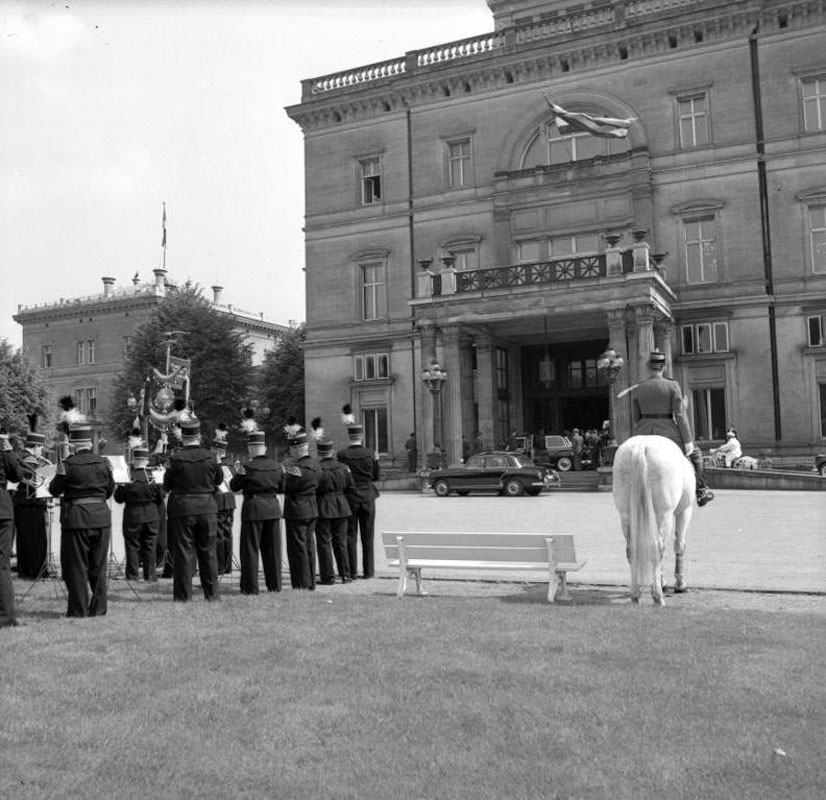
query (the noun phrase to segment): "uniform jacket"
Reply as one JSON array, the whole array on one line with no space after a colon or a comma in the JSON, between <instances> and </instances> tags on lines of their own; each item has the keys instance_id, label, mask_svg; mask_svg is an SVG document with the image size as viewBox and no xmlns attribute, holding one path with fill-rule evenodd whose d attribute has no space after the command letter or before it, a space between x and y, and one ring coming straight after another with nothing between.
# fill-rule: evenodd
<instances>
[{"instance_id":1,"label":"uniform jacket","mask_svg":"<svg viewBox=\"0 0 826 800\"><path fill-rule=\"evenodd\" d=\"M128 483L119 485L115 488L114 497L116 502L124 504L123 522L125 526L160 520L161 510L163 506L163 492L162 487L153 481L148 470L132 468L130 476L132 480Z\"/></svg>"},{"instance_id":2,"label":"uniform jacket","mask_svg":"<svg viewBox=\"0 0 826 800\"><path fill-rule=\"evenodd\" d=\"M319 462L309 456L288 463L285 467L284 496L284 519L305 520L316 519L318 515L318 508L316 495L321 475L321 468Z\"/></svg>"},{"instance_id":3,"label":"uniform jacket","mask_svg":"<svg viewBox=\"0 0 826 800\"><path fill-rule=\"evenodd\" d=\"M682 450L685 444L693 440L680 387L677 382L659 375L655 375L636 386L632 395L632 413L634 424L633 434L638 435L661 435L674 441ZM645 415L659 415L647 417Z\"/></svg>"},{"instance_id":4,"label":"uniform jacket","mask_svg":"<svg viewBox=\"0 0 826 800\"><path fill-rule=\"evenodd\" d=\"M351 472L347 466L331 456L320 461L321 474L317 493L318 509L318 517L324 519L337 519L351 516L352 511L346 498L345 493L353 490L353 481Z\"/></svg>"},{"instance_id":5,"label":"uniform jacket","mask_svg":"<svg viewBox=\"0 0 826 800\"><path fill-rule=\"evenodd\" d=\"M213 453L199 446L189 447L184 446L173 454L164 476L163 488L172 493L168 501L167 514L170 519L179 517L209 514L217 514L217 503L215 499L215 489L223 480L223 472Z\"/></svg>"},{"instance_id":6,"label":"uniform jacket","mask_svg":"<svg viewBox=\"0 0 826 800\"><path fill-rule=\"evenodd\" d=\"M347 492L347 497L358 503L363 503L375 500L380 495L373 482L379 479L380 475L379 468L379 463L373 451L360 445L352 445L337 452L337 459L348 466L352 474L353 482L352 488Z\"/></svg>"},{"instance_id":7,"label":"uniform jacket","mask_svg":"<svg viewBox=\"0 0 826 800\"><path fill-rule=\"evenodd\" d=\"M19 483L21 477L16 456L12 451L0 451L0 519L5 520L9 520L14 518L14 512L11 497L6 487L7 482Z\"/></svg>"},{"instance_id":8,"label":"uniform jacket","mask_svg":"<svg viewBox=\"0 0 826 800\"><path fill-rule=\"evenodd\" d=\"M221 486L216 490L215 495L219 513L223 511L230 511L235 509L237 505L235 495L233 490L226 491L222 491L222 487L225 486L223 480ZM229 466L229 463L221 462L222 470L224 465ZM229 484L225 484L227 489L231 488Z\"/></svg>"},{"instance_id":9,"label":"uniform jacket","mask_svg":"<svg viewBox=\"0 0 826 800\"><path fill-rule=\"evenodd\" d=\"M111 514L106 500L112 496L115 486L111 464L107 459L90 451L84 451L66 458L63 463L64 469L63 474L56 474L50 483L48 489L53 496L62 496L60 520L62 528L75 529L105 528L111 526Z\"/></svg>"},{"instance_id":10,"label":"uniform jacket","mask_svg":"<svg viewBox=\"0 0 826 800\"><path fill-rule=\"evenodd\" d=\"M265 456L260 456L252 459L244 465L244 473L235 474L229 483L232 491L243 491L242 521L281 519L281 510L277 494L283 492L284 470L278 462Z\"/></svg>"}]
</instances>

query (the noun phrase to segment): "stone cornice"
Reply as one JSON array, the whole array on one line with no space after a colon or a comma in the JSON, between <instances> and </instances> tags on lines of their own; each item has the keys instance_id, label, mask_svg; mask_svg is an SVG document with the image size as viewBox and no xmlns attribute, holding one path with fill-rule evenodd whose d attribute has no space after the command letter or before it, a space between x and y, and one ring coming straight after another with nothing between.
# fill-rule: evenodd
<instances>
[{"instance_id":1,"label":"stone cornice","mask_svg":"<svg viewBox=\"0 0 826 800\"><path fill-rule=\"evenodd\" d=\"M743 0L721 4L710 0L630 0L595 9L575 11L557 18L407 53L404 57L303 81L302 103L286 108L288 115L306 131L335 127L339 124L406 112L409 106L477 92L495 90L516 83L530 83L601 68L625 66L648 57L686 52L738 39L745 43L756 28L761 35L808 28L826 22L825 0L800 0L790 3Z\"/></svg>"}]
</instances>

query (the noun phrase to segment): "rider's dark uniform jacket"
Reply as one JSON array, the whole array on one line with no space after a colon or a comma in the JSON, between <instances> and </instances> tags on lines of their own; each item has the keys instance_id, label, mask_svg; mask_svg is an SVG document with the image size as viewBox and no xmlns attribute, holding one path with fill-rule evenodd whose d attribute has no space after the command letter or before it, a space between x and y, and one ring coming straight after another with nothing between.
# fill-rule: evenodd
<instances>
[{"instance_id":1,"label":"rider's dark uniform jacket","mask_svg":"<svg viewBox=\"0 0 826 800\"><path fill-rule=\"evenodd\" d=\"M691 430L685 410L680 384L659 374L653 376L636 386L632 394L632 413L634 424L633 435L659 435L672 439L683 451L685 444L692 441Z\"/></svg>"}]
</instances>

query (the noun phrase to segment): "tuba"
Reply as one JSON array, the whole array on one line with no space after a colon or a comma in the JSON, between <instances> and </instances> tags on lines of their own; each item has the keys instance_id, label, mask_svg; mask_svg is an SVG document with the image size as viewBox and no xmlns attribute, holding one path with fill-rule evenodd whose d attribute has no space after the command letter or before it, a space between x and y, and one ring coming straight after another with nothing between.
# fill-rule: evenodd
<instances>
[{"instance_id":1,"label":"tuba","mask_svg":"<svg viewBox=\"0 0 826 800\"><path fill-rule=\"evenodd\" d=\"M33 493L43 485L47 477L43 472L43 468L53 466L52 462L43 456L32 453L27 451L24 457L20 459L19 465L21 474L21 483L25 484Z\"/></svg>"}]
</instances>

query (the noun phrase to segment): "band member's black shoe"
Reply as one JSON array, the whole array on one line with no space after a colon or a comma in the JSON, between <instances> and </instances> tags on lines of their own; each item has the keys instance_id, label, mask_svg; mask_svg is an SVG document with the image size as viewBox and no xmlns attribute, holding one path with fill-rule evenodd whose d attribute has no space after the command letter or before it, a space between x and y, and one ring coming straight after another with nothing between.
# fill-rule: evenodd
<instances>
[{"instance_id":1,"label":"band member's black shoe","mask_svg":"<svg viewBox=\"0 0 826 800\"><path fill-rule=\"evenodd\" d=\"M712 491L706 487L702 487L697 489L696 493L698 506L702 507L714 499L714 495Z\"/></svg>"}]
</instances>

